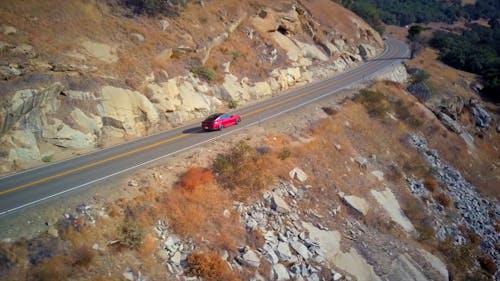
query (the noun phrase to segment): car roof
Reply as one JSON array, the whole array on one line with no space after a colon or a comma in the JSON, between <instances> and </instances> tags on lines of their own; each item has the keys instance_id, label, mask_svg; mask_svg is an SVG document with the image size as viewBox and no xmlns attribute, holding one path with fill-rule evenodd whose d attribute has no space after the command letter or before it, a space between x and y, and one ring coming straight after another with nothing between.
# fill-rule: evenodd
<instances>
[{"instance_id":1,"label":"car roof","mask_svg":"<svg viewBox=\"0 0 500 281\"><path fill-rule=\"evenodd\" d=\"M215 113L211 115L206 118L205 121L212 121L223 115L225 113Z\"/></svg>"}]
</instances>

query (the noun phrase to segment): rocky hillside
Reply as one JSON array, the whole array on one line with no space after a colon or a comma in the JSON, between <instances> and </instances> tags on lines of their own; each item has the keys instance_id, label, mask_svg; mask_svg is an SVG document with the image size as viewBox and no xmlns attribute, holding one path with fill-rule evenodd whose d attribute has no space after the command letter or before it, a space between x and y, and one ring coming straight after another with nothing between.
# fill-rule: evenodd
<instances>
[{"instance_id":1,"label":"rocky hillside","mask_svg":"<svg viewBox=\"0 0 500 281\"><path fill-rule=\"evenodd\" d=\"M288 88L306 84L314 80L335 74L376 55L384 46L377 33L355 15L329 0L296 1L237 1L201 1L182 7L177 16L137 14L119 1L86 1L82 0L56 1L6 1L0 3L0 93L0 173L7 173L67 157L74 154L121 142L175 126L218 110L279 94Z\"/></svg>"}]
</instances>

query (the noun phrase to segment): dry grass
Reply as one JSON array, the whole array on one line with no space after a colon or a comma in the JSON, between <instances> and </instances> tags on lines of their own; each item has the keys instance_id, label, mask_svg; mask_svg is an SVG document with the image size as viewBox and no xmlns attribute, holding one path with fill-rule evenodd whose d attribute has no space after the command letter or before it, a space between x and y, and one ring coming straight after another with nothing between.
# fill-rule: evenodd
<instances>
[{"instance_id":1,"label":"dry grass","mask_svg":"<svg viewBox=\"0 0 500 281\"><path fill-rule=\"evenodd\" d=\"M223 216L224 210L232 210L232 198L230 192L217 186L210 171L197 168L192 168L186 172L178 184L172 191L165 194L161 200L164 207L163 212L168 217L174 231L180 235L192 237L201 244L207 243L215 247L219 247L231 250L237 245L237 241L241 241L244 231L239 224L239 216L234 211L230 211L229 217Z\"/></svg>"}]
</instances>

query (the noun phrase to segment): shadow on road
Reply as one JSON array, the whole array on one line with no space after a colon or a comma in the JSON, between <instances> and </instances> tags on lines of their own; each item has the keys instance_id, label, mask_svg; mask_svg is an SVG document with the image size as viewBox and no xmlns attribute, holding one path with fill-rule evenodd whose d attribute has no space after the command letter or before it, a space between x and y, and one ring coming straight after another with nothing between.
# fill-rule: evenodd
<instances>
[{"instance_id":1,"label":"shadow on road","mask_svg":"<svg viewBox=\"0 0 500 281\"><path fill-rule=\"evenodd\" d=\"M187 134L204 133L205 131L200 127L193 127L182 131L182 133Z\"/></svg>"}]
</instances>

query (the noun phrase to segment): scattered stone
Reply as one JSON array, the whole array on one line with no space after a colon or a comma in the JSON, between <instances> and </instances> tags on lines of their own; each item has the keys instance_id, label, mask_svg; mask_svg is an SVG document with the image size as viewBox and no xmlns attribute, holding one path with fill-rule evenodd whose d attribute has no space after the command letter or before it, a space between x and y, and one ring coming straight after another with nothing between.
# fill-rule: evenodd
<instances>
[{"instance_id":1,"label":"scattered stone","mask_svg":"<svg viewBox=\"0 0 500 281\"><path fill-rule=\"evenodd\" d=\"M347 196L342 192L339 192L339 195L343 202L345 203L359 213L364 216L366 215L369 209L368 203L367 203L365 199L355 196L351 195Z\"/></svg>"},{"instance_id":2,"label":"scattered stone","mask_svg":"<svg viewBox=\"0 0 500 281\"><path fill-rule=\"evenodd\" d=\"M133 179L128 182L128 186L137 187L138 187L139 184L138 183L136 180Z\"/></svg>"},{"instance_id":3,"label":"scattered stone","mask_svg":"<svg viewBox=\"0 0 500 281\"><path fill-rule=\"evenodd\" d=\"M308 177L306 173L304 171L297 167L296 167L289 172L289 176L293 179L299 180L300 182L304 182L306 181Z\"/></svg>"},{"instance_id":4,"label":"scattered stone","mask_svg":"<svg viewBox=\"0 0 500 281\"><path fill-rule=\"evenodd\" d=\"M137 33L131 33L130 36L135 40L138 42L144 42L145 38L144 35Z\"/></svg>"},{"instance_id":5,"label":"scattered stone","mask_svg":"<svg viewBox=\"0 0 500 281\"><path fill-rule=\"evenodd\" d=\"M280 281L290 280L290 276L286 268L283 264L278 263L273 266L273 280Z\"/></svg>"},{"instance_id":6,"label":"scattered stone","mask_svg":"<svg viewBox=\"0 0 500 281\"><path fill-rule=\"evenodd\" d=\"M241 256L243 265L244 264L253 267L258 267L260 264L260 259L256 253L254 251L247 247L244 247L242 250L242 254Z\"/></svg>"},{"instance_id":7,"label":"scattered stone","mask_svg":"<svg viewBox=\"0 0 500 281\"><path fill-rule=\"evenodd\" d=\"M3 26L3 34L6 35L13 35L17 33L17 29L15 27L11 26Z\"/></svg>"},{"instance_id":8,"label":"scattered stone","mask_svg":"<svg viewBox=\"0 0 500 281\"><path fill-rule=\"evenodd\" d=\"M382 171L376 170L374 171L372 171L371 174L376 177L378 181L383 181L384 179L384 173Z\"/></svg>"},{"instance_id":9,"label":"scattered stone","mask_svg":"<svg viewBox=\"0 0 500 281\"><path fill-rule=\"evenodd\" d=\"M354 161L356 161L361 169L366 169L366 168L368 164L368 160L366 158L359 156L355 158L354 157Z\"/></svg>"},{"instance_id":10,"label":"scattered stone","mask_svg":"<svg viewBox=\"0 0 500 281\"><path fill-rule=\"evenodd\" d=\"M341 279L342 277L343 276L339 273L334 271L332 273L333 276L332 277L333 281L337 281Z\"/></svg>"},{"instance_id":11,"label":"scattered stone","mask_svg":"<svg viewBox=\"0 0 500 281\"><path fill-rule=\"evenodd\" d=\"M290 245L298 254L304 258L304 260L308 260L311 255L309 251L305 245L297 241L292 241L291 240Z\"/></svg>"},{"instance_id":12,"label":"scattered stone","mask_svg":"<svg viewBox=\"0 0 500 281\"><path fill-rule=\"evenodd\" d=\"M163 19L165 20L160 20L160 26L162 30L162 31L166 31L166 30L170 25L170 24L167 20Z\"/></svg>"}]
</instances>

